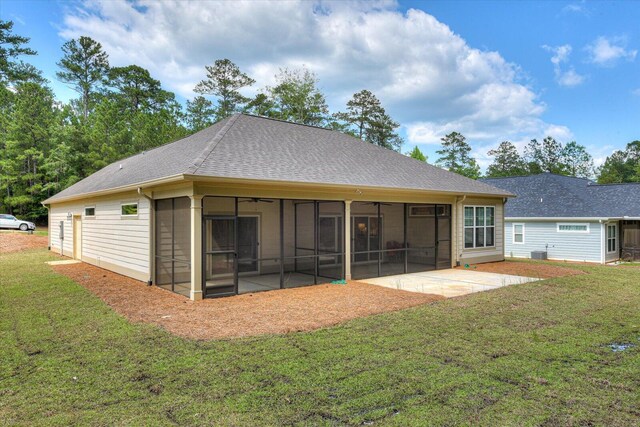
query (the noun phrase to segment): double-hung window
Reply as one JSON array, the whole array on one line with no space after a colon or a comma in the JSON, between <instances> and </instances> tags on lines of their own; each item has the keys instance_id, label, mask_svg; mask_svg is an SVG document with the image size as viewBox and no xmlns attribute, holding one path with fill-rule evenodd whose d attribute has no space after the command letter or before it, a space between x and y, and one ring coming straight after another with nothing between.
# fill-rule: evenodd
<instances>
[{"instance_id":1,"label":"double-hung window","mask_svg":"<svg viewBox=\"0 0 640 427\"><path fill-rule=\"evenodd\" d=\"M616 224L608 224L607 227L607 252L609 253L613 253L617 251L617 228Z\"/></svg>"},{"instance_id":2,"label":"double-hung window","mask_svg":"<svg viewBox=\"0 0 640 427\"><path fill-rule=\"evenodd\" d=\"M524 244L525 242L525 227L524 223L514 223L513 226L513 243L516 244Z\"/></svg>"},{"instance_id":3,"label":"double-hung window","mask_svg":"<svg viewBox=\"0 0 640 427\"><path fill-rule=\"evenodd\" d=\"M495 244L495 206L464 206L464 237L465 241L464 248L474 248L493 247Z\"/></svg>"}]
</instances>

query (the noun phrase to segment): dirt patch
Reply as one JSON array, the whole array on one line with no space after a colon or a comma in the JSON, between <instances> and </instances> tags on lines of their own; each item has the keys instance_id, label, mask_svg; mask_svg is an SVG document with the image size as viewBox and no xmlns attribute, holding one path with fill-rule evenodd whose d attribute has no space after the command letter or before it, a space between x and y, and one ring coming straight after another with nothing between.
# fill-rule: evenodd
<instances>
[{"instance_id":1,"label":"dirt patch","mask_svg":"<svg viewBox=\"0 0 640 427\"><path fill-rule=\"evenodd\" d=\"M197 339L230 338L313 330L337 324L355 318L402 309L444 299L442 296L408 292L352 281L345 285L321 285L249 294L194 302L176 294L87 264L82 264L52 266L54 270L69 277L98 296L117 312L134 322L146 322L156 324L177 335Z\"/></svg>"},{"instance_id":2,"label":"dirt patch","mask_svg":"<svg viewBox=\"0 0 640 427\"><path fill-rule=\"evenodd\" d=\"M545 263L523 262L504 261L498 262L470 265L469 269L478 271L530 277L545 279L549 278L585 274L584 271L567 267L554 265ZM455 268L466 269L463 267L457 267Z\"/></svg>"},{"instance_id":3,"label":"dirt patch","mask_svg":"<svg viewBox=\"0 0 640 427\"><path fill-rule=\"evenodd\" d=\"M0 234L0 253L8 253L21 251L31 249L42 248L48 246L48 240L47 236L33 234L29 234L26 232L1 231Z\"/></svg>"}]
</instances>

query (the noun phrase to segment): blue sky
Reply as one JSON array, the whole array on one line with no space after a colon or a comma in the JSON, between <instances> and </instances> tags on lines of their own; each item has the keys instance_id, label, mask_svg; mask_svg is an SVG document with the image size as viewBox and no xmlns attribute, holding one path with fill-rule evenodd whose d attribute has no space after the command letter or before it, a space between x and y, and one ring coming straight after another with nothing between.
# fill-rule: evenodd
<instances>
[{"instance_id":1,"label":"blue sky","mask_svg":"<svg viewBox=\"0 0 640 427\"><path fill-rule=\"evenodd\" d=\"M44 71L59 98L65 101L76 94L54 79L63 41L86 34L102 42L113 66L135 63L148 69L182 100L193 96L191 89L203 76L203 66L218 58L229 57L258 81L247 95L270 83L280 67L307 67L317 74L332 110L341 110L351 94L366 87L376 93L392 116L401 123L407 151L417 144L434 162L440 136L456 129L466 135L483 167L490 162L485 152L507 138L521 147L530 139L552 135L564 143L574 140L587 146L599 163L609 153L640 137L640 25L640 2L439 1L417 2L217 2L61 2L3 0L0 4L0 17L14 21L16 33L30 37L39 55L28 60Z\"/></svg>"}]
</instances>

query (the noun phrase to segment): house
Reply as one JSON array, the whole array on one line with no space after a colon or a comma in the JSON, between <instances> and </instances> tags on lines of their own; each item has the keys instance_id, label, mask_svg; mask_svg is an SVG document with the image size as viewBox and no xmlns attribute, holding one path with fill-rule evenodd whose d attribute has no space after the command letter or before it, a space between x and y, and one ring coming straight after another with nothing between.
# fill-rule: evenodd
<instances>
[{"instance_id":1,"label":"house","mask_svg":"<svg viewBox=\"0 0 640 427\"><path fill-rule=\"evenodd\" d=\"M460 264L503 260L503 205L511 193L441 169L335 131L238 113L186 138L113 163L43 202L49 209L49 242L50 250L196 299L322 283L340 279L356 279L451 267Z\"/></svg>"},{"instance_id":2,"label":"house","mask_svg":"<svg viewBox=\"0 0 640 427\"><path fill-rule=\"evenodd\" d=\"M505 256L530 258L533 251L546 251L549 259L607 263L621 259L640 259L640 183L599 185L588 179L563 176L547 173L539 175L484 179L483 181L516 194L517 198L508 201L505 213Z\"/></svg>"}]
</instances>

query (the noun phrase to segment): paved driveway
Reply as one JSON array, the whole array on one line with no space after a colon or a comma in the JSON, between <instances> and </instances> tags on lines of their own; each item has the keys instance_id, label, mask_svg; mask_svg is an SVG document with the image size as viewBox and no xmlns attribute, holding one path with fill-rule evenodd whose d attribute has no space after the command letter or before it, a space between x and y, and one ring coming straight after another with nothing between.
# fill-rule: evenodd
<instances>
[{"instance_id":1,"label":"paved driveway","mask_svg":"<svg viewBox=\"0 0 640 427\"><path fill-rule=\"evenodd\" d=\"M511 285L527 283L540 280L536 278L458 269L448 269L435 271L414 273L368 279L360 280L359 281L380 286L408 291L433 294L451 297L489 290Z\"/></svg>"}]
</instances>

